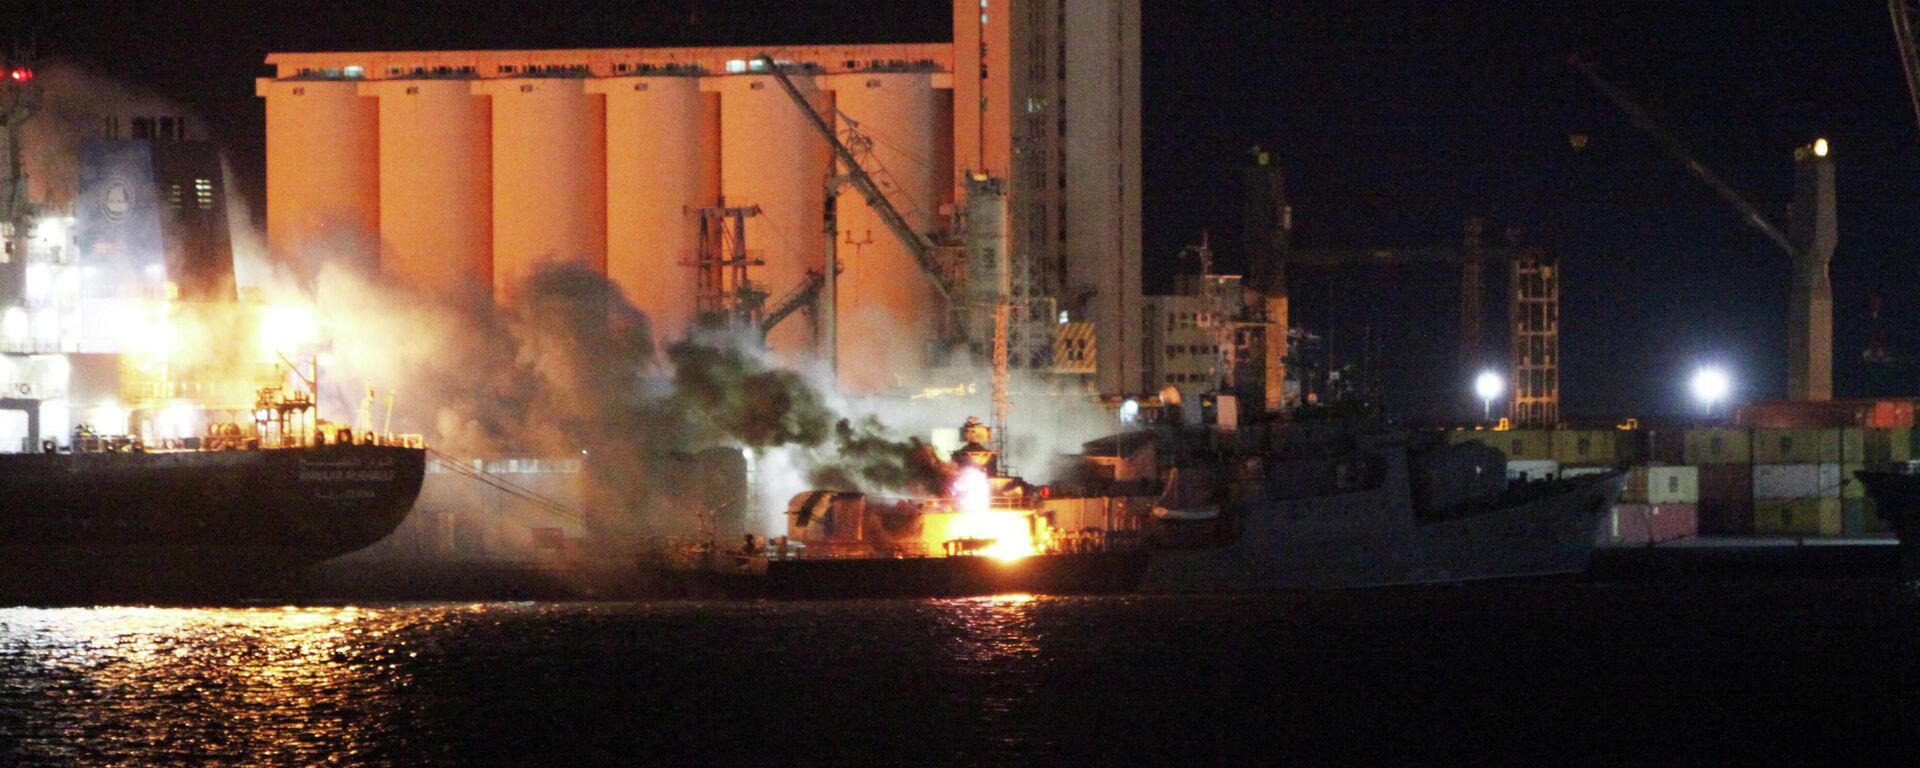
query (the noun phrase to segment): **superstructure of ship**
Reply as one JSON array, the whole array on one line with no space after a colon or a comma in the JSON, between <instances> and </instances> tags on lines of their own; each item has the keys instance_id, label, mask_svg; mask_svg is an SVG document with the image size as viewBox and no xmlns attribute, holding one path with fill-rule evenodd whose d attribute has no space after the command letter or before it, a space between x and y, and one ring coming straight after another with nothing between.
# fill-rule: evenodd
<instances>
[{"instance_id":1,"label":"superstructure of ship","mask_svg":"<svg viewBox=\"0 0 1920 768\"><path fill-rule=\"evenodd\" d=\"M954 453L955 484L945 497L889 500L850 492L812 491L791 500L785 536L748 539L734 549L716 543L679 549L661 571L669 583L693 594L788 597L949 596L1004 593L1250 592L1310 588L1345 588L1568 574L1587 568L1598 526L1623 488L1625 474L1612 472L1571 479L1508 483L1502 454L1479 443L1447 445L1438 437L1368 422L1339 420L1244 427L1153 425L1092 442L1053 485L1037 487L995 472L988 427L974 419L962 430L968 445Z\"/></svg>"}]
</instances>

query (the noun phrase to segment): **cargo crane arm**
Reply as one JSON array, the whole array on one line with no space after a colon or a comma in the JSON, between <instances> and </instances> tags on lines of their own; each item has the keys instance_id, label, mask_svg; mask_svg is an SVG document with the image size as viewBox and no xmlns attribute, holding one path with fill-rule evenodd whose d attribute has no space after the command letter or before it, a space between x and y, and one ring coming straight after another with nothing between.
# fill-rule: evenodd
<instances>
[{"instance_id":1,"label":"cargo crane arm","mask_svg":"<svg viewBox=\"0 0 1920 768\"><path fill-rule=\"evenodd\" d=\"M1920 15L1920 5L1911 0L1889 0L1888 4L1910 98L1915 110L1916 122L1920 125L1920 27L1916 27L1915 18Z\"/></svg>"},{"instance_id":2,"label":"cargo crane arm","mask_svg":"<svg viewBox=\"0 0 1920 768\"><path fill-rule=\"evenodd\" d=\"M1747 223L1759 231L1791 257L1798 256L1798 250L1780 228L1717 176L1712 170L1692 156L1678 140L1664 130L1639 106L1598 75L1592 62L1576 55L1569 58L1569 63L1583 74L1598 91L1626 114L1634 126L1650 136L1665 152L1684 165L1690 173L1707 185L1725 202L1740 212ZM1903 0L1891 0L1897 4Z\"/></svg>"},{"instance_id":3,"label":"cargo crane arm","mask_svg":"<svg viewBox=\"0 0 1920 768\"><path fill-rule=\"evenodd\" d=\"M825 281L823 272L810 271L801 284L783 296L771 309L766 312L759 325L759 332L763 338L789 316L813 303L819 296L824 286Z\"/></svg>"},{"instance_id":4,"label":"cargo crane arm","mask_svg":"<svg viewBox=\"0 0 1920 768\"><path fill-rule=\"evenodd\" d=\"M930 278L935 288L948 303L954 301L954 291L934 257L934 247L926 238L913 230L904 217L880 190L872 178L858 162L854 155L770 55L762 54L753 60L773 76L818 133L828 141L839 163L845 170L845 180L855 188L893 234L907 247L918 265Z\"/></svg>"}]
</instances>

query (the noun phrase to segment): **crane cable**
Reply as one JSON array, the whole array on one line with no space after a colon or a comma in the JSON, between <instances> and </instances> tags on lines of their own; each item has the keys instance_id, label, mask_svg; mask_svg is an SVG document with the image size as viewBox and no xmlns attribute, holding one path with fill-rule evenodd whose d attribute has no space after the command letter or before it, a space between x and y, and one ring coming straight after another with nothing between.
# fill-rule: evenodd
<instances>
[{"instance_id":1,"label":"crane cable","mask_svg":"<svg viewBox=\"0 0 1920 768\"><path fill-rule=\"evenodd\" d=\"M523 500L548 513L578 521L585 520L585 512L570 507L563 503L507 480L500 476L474 467L463 461L436 449L428 448L429 454L454 473L479 482L508 495Z\"/></svg>"}]
</instances>

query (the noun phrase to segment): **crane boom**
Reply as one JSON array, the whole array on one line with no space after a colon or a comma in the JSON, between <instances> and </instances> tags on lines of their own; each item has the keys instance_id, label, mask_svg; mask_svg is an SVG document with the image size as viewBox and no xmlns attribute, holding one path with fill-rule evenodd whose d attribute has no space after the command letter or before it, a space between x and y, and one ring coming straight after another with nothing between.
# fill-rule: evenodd
<instances>
[{"instance_id":1,"label":"crane boom","mask_svg":"<svg viewBox=\"0 0 1920 768\"><path fill-rule=\"evenodd\" d=\"M1911 0L1889 0L1889 9L1910 97L1915 110L1916 123L1920 125L1920 28L1915 27L1915 17L1920 15L1920 7L1916 7Z\"/></svg>"},{"instance_id":2,"label":"crane boom","mask_svg":"<svg viewBox=\"0 0 1920 768\"><path fill-rule=\"evenodd\" d=\"M1678 140L1664 130L1640 107L1621 93L1597 74L1592 63L1575 55L1568 62L1583 74L1597 90L1625 113L1635 126L1655 140L1665 152L1683 164L1689 172L1712 189L1725 202L1739 211L1747 223L1759 231L1791 257L1798 256L1798 250L1784 233L1754 206L1736 192L1704 164L1693 157Z\"/></svg>"},{"instance_id":3,"label":"crane boom","mask_svg":"<svg viewBox=\"0 0 1920 768\"><path fill-rule=\"evenodd\" d=\"M934 256L934 247L925 237L914 231L905 218L881 191L850 150L770 55L762 54L754 59L777 81L819 134L828 141L839 163L845 170L845 178L862 196L872 211L876 213L887 227L908 249L918 265L930 278L937 291L950 303L955 300L954 291L943 274Z\"/></svg>"}]
</instances>

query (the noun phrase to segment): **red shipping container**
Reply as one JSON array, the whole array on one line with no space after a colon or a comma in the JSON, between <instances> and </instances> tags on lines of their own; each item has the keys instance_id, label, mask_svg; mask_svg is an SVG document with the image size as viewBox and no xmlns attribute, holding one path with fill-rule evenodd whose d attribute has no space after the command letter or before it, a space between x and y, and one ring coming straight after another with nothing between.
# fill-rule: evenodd
<instances>
[{"instance_id":1,"label":"red shipping container","mask_svg":"<svg viewBox=\"0 0 1920 768\"><path fill-rule=\"evenodd\" d=\"M1706 535L1749 535L1753 529L1753 475L1751 466L1742 464L1721 464L1699 466L1699 533Z\"/></svg>"},{"instance_id":2,"label":"red shipping container","mask_svg":"<svg viewBox=\"0 0 1920 768\"><path fill-rule=\"evenodd\" d=\"M1699 536L1699 518L1697 506L1689 504L1617 504L1603 524L1597 539L1598 543L1622 545L1657 543Z\"/></svg>"},{"instance_id":3,"label":"red shipping container","mask_svg":"<svg viewBox=\"0 0 1920 768\"><path fill-rule=\"evenodd\" d=\"M1874 402L1865 426L1875 429L1888 429L1910 427L1914 425L1914 402L1910 400L1880 400Z\"/></svg>"},{"instance_id":4,"label":"red shipping container","mask_svg":"<svg viewBox=\"0 0 1920 768\"><path fill-rule=\"evenodd\" d=\"M1736 412L1736 423L1741 427L1777 429L1804 429L1858 426L1865 421L1870 407L1855 401L1764 401L1741 405Z\"/></svg>"}]
</instances>

